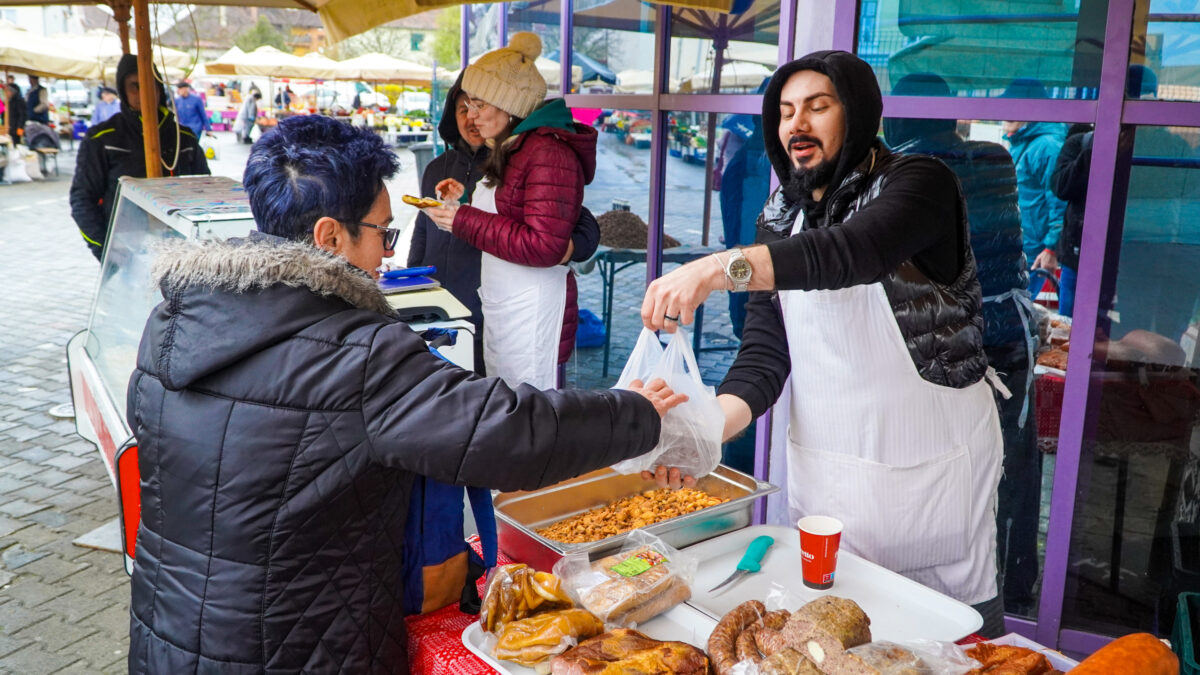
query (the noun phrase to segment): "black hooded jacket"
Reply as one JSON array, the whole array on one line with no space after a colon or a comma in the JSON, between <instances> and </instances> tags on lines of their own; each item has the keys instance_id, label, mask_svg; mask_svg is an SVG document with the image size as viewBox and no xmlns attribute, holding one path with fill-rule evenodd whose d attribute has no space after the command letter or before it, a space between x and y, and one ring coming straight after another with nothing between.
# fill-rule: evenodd
<instances>
[{"instance_id":1,"label":"black hooded jacket","mask_svg":"<svg viewBox=\"0 0 1200 675\"><path fill-rule=\"evenodd\" d=\"M130 106L123 84L125 77L137 72L137 57L128 53L121 58L117 71L117 80L121 102L121 112L102 123L91 128L79 148L70 193L72 215L91 252L98 260L102 259L119 178L125 176L146 178L141 115ZM210 173L207 162L195 136L188 128L178 124L175 116L163 105L168 95L155 71L159 93L158 123L161 152L165 176L206 175Z\"/></svg>"},{"instance_id":2,"label":"black hooded jacket","mask_svg":"<svg viewBox=\"0 0 1200 675\"><path fill-rule=\"evenodd\" d=\"M438 270L433 276L471 311L470 320L475 327L475 362L477 372L483 373L484 365L482 352L483 318L478 290L480 286L481 252L462 239L440 229L422 212L415 223L407 260L407 266L435 266ZM482 168L490 150L485 146L474 149L460 136L455 111L456 99L461 91L462 74L448 91L438 132L448 149L429 163L421 177L421 196L435 196L435 186L444 179L453 178L462 183L466 190L466 200L470 199L478 182L483 176ZM571 261L581 262L590 258L598 247L600 236L599 225L591 212L584 206L571 237L574 246Z\"/></svg>"},{"instance_id":3,"label":"black hooded jacket","mask_svg":"<svg viewBox=\"0 0 1200 675\"><path fill-rule=\"evenodd\" d=\"M850 53L823 50L783 66L775 72L762 100L765 151L782 183L787 185L792 163L778 137L780 93L787 80L799 70L815 70L830 77L845 110L846 132L833 177L820 202L807 195L789 196L782 186L771 195L759 220L759 241L769 248L777 290L829 290L882 282L913 361L924 380L958 389L980 381L988 363L982 349L982 298L970 245L966 209L956 177L942 162L926 157L893 155L877 138L883 102L875 77L868 64ZM778 399L790 370L790 357L781 313L774 292L753 292L749 300L741 350L718 391L744 399L757 417ZM791 229L801 211L806 215L803 230L791 236Z\"/></svg>"}]
</instances>

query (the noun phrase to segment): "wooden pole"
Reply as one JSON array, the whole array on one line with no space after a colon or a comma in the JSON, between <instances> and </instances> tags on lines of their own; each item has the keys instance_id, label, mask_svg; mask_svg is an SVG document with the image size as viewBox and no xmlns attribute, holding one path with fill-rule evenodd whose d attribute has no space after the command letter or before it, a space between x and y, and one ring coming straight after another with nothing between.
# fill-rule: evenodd
<instances>
[{"instance_id":1,"label":"wooden pole","mask_svg":"<svg viewBox=\"0 0 1200 675\"><path fill-rule=\"evenodd\" d=\"M157 96L159 86L154 76L151 38L149 24L148 0L133 0L134 22L137 44L138 75L143 136L144 155L146 166L146 176L150 178L161 177L162 173L160 142L158 131Z\"/></svg>"},{"instance_id":2,"label":"wooden pole","mask_svg":"<svg viewBox=\"0 0 1200 675\"><path fill-rule=\"evenodd\" d=\"M129 0L112 0L111 4L114 14L114 18L118 28L123 54L127 54L131 53L129 35L130 6ZM118 90L120 86L118 83Z\"/></svg>"}]
</instances>

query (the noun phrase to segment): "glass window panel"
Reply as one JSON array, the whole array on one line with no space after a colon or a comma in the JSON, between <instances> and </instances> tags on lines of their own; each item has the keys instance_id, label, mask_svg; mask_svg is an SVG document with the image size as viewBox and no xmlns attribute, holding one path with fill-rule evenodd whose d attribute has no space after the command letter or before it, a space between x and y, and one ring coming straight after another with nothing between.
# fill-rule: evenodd
<instances>
[{"instance_id":1,"label":"glass window panel","mask_svg":"<svg viewBox=\"0 0 1200 675\"><path fill-rule=\"evenodd\" d=\"M1063 611L1063 626L1112 635L1145 630L1169 636L1174 622L1177 596L1182 591L1200 591L1200 394L1200 354L1197 350L1200 292L1200 225L1194 216L1200 208L1200 160L1195 149L1200 141L1200 128L1140 127L1124 132L1133 149L1128 168L1127 193L1120 204L1122 190L1114 190L1116 214L1123 215L1123 226L1110 235L1111 262L1107 260L1101 286L1100 326L1093 356L1092 409L1085 433Z\"/></svg>"},{"instance_id":2,"label":"glass window panel","mask_svg":"<svg viewBox=\"0 0 1200 675\"><path fill-rule=\"evenodd\" d=\"M959 178L967 204L972 243L984 300L984 346L989 360L1014 396L1008 399L997 398L1004 442L1004 471L999 488L997 519L999 539L998 561L1003 574L1006 612L1018 616L1035 617L1042 576L1050 500L1065 382L1065 352L1050 347L1063 339L1058 333L1042 347L1047 351L1036 360L1050 362L1052 366L1032 368L1030 350L1037 341L1037 324L1018 295L1029 286L1028 262L1024 250L1024 231L1038 226L1023 227L1021 208L1033 209L1025 195L1053 188L1046 185L1045 161L1055 162L1063 139L1059 129L1031 125L1006 137L1004 122L984 120L936 120L884 118L884 141L897 152L935 156L947 164ZM1040 164L1031 163L1027 148L1020 146L1026 134L1043 130L1051 132ZM1058 308L1059 296L1046 290L1036 300L1053 311Z\"/></svg>"},{"instance_id":3,"label":"glass window panel","mask_svg":"<svg viewBox=\"0 0 1200 675\"><path fill-rule=\"evenodd\" d=\"M867 0L860 3L857 54L873 66L884 94L904 94L904 87L894 90L902 78L913 73L936 73L947 81L952 96L1000 97L1018 79L1011 93L1018 98L1096 98L1098 88L1108 0Z\"/></svg>"},{"instance_id":4,"label":"glass window panel","mask_svg":"<svg viewBox=\"0 0 1200 675\"><path fill-rule=\"evenodd\" d=\"M770 190L772 171L763 146L760 116L675 111L668 116L668 155L665 168L665 241L663 270L665 274L681 264L736 246L755 243L755 223ZM736 356L747 294L719 292L710 295L687 331L694 337L693 344L704 382L718 386ZM753 472L754 429L724 447L723 462L741 471Z\"/></svg>"},{"instance_id":5,"label":"glass window panel","mask_svg":"<svg viewBox=\"0 0 1200 675\"><path fill-rule=\"evenodd\" d=\"M543 45L543 58L555 62L560 62L561 33L560 18L561 0L537 0L529 2L514 2L508 4L508 36L524 31L533 32L541 38ZM558 92L561 79L561 68L552 81L548 80L548 87L551 94Z\"/></svg>"},{"instance_id":6,"label":"glass window panel","mask_svg":"<svg viewBox=\"0 0 1200 675\"><path fill-rule=\"evenodd\" d=\"M774 70L778 61L780 4L778 0L756 0L736 3L733 12L728 14L683 8L672 8L670 70L667 86L670 93L753 93ZM721 73L717 76L718 45L723 46L720 50Z\"/></svg>"},{"instance_id":7,"label":"glass window panel","mask_svg":"<svg viewBox=\"0 0 1200 675\"><path fill-rule=\"evenodd\" d=\"M469 12L469 57L473 61L482 54L499 47L499 22L502 5L498 3L492 4L479 4L466 6Z\"/></svg>"},{"instance_id":8,"label":"glass window panel","mask_svg":"<svg viewBox=\"0 0 1200 675\"><path fill-rule=\"evenodd\" d=\"M1155 98L1167 100L1200 101L1200 0L1138 0L1130 58L1131 68L1127 86L1127 96L1131 98Z\"/></svg>"},{"instance_id":9,"label":"glass window panel","mask_svg":"<svg viewBox=\"0 0 1200 675\"><path fill-rule=\"evenodd\" d=\"M589 347L577 346L567 365L566 380L568 386L579 388L605 388L614 385L641 331L640 310L646 284L645 250L648 242L645 230L649 215L649 184L651 153L651 115L648 111L630 110L605 111L603 117L598 110L574 109L576 120L588 121L591 117L599 130L596 175L585 191L584 204L601 222L602 244L593 263L575 265L580 312L589 311L602 321L609 317L605 332ZM605 343L609 349L605 373ZM609 249L621 249L622 253L614 254ZM611 302L611 316L606 312Z\"/></svg>"},{"instance_id":10,"label":"glass window panel","mask_svg":"<svg viewBox=\"0 0 1200 675\"><path fill-rule=\"evenodd\" d=\"M648 93L651 89L654 54L654 28L657 6L637 0L580 0L574 4L573 61L572 90L605 93L615 90Z\"/></svg>"}]
</instances>

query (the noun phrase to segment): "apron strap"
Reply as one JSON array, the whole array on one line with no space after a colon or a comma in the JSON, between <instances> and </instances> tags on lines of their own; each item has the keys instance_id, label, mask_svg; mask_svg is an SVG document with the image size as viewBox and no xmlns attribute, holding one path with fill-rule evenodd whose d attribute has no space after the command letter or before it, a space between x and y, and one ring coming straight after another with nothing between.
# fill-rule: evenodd
<instances>
[{"instance_id":1,"label":"apron strap","mask_svg":"<svg viewBox=\"0 0 1200 675\"><path fill-rule=\"evenodd\" d=\"M1018 422L1018 428L1024 429L1028 415L1030 394L1034 376L1035 355L1037 344L1037 338L1030 330L1033 312L1031 295L1027 289L1013 289L1002 294L984 297L982 302L994 302L999 303L1012 300L1016 306L1018 314L1022 322L1024 336L1026 340L1027 362L1027 374L1025 386L1024 400ZM990 380L994 385L999 381L993 368L989 367ZM1001 391L1005 399L1011 398L1011 392L1005 387Z\"/></svg>"}]
</instances>

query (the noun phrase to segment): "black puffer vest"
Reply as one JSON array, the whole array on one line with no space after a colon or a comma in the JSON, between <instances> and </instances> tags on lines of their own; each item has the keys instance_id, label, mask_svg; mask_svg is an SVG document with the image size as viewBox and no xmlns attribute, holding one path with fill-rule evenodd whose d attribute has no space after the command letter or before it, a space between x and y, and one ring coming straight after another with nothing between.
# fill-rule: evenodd
<instances>
[{"instance_id":1,"label":"black puffer vest","mask_svg":"<svg viewBox=\"0 0 1200 675\"><path fill-rule=\"evenodd\" d=\"M962 232L964 264L956 279L947 285L932 281L910 258L881 280L910 355L922 378L934 384L962 389L980 381L989 365L983 347L982 293L976 274L976 262L971 249L966 204L960 203L959 226ZM884 190L891 175L910 161L931 161L927 157L897 156L878 144L871 154L848 175L828 198L824 217L820 223L805 222L804 229L840 226ZM758 221L760 243L788 237L801 206L789 200L780 187L771 195Z\"/></svg>"}]
</instances>

